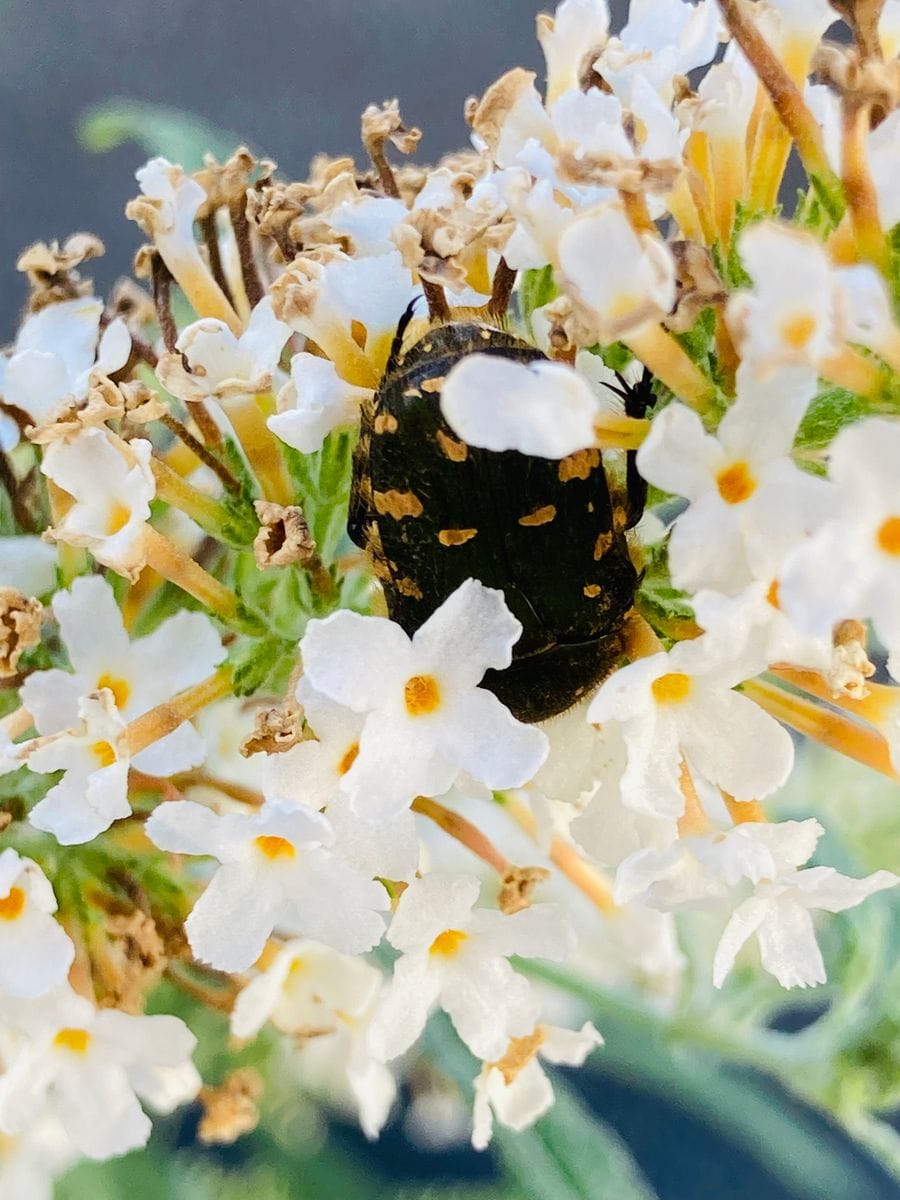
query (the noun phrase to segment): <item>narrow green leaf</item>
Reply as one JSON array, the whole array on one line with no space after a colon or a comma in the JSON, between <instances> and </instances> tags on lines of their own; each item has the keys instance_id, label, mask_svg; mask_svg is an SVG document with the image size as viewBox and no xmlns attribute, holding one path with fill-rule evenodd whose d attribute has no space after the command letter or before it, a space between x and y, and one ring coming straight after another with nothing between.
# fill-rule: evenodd
<instances>
[{"instance_id":1,"label":"narrow green leaf","mask_svg":"<svg viewBox=\"0 0 900 1200\"><path fill-rule=\"evenodd\" d=\"M188 171L202 167L204 153L211 152L221 161L227 158L241 141L239 137L200 118L172 108L121 98L114 98L88 110L79 119L76 132L80 144L91 153L102 153L110 151L129 141L137 142L149 156L162 154L179 163Z\"/></svg>"}]
</instances>

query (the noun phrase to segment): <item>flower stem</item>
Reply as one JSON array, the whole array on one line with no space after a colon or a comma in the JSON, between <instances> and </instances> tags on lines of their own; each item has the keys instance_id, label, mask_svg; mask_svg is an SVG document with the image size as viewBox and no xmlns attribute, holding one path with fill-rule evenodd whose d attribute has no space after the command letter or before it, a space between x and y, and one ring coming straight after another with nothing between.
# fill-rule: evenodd
<instances>
[{"instance_id":1,"label":"flower stem","mask_svg":"<svg viewBox=\"0 0 900 1200\"><path fill-rule=\"evenodd\" d=\"M842 168L844 190L859 256L871 262L883 273L887 271L889 258L887 243L880 223L877 192L869 169L866 150L870 126L871 106L863 104L853 104L845 98L843 117Z\"/></svg>"},{"instance_id":2,"label":"flower stem","mask_svg":"<svg viewBox=\"0 0 900 1200\"><path fill-rule=\"evenodd\" d=\"M771 715L796 731L825 746L833 749L880 772L893 779L900 779L892 766L886 741L878 733L859 724L842 713L828 710L813 702L809 697L789 692L765 680L750 680L742 685L741 691Z\"/></svg>"},{"instance_id":3,"label":"flower stem","mask_svg":"<svg viewBox=\"0 0 900 1200\"><path fill-rule=\"evenodd\" d=\"M613 899L611 884L602 873L586 862L570 844L557 837L552 837L550 845L549 857L553 864L607 916L617 912L617 907ZM519 800L505 792L503 807L532 840L536 841L536 822L532 813Z\"/></svg>"},{"instance_id":4,"label":"flower stem","mask_svg":"<svg viewBox=\"0 0 900 1200\"><path fill-rule=\"evenodd\" d=\"M290 505L294 499L294 490L289 478L275 437L267 427L265 407L271 406L271 397L267 395L241 395L231 397L223 401L223 406L253 471L266 498L282 505Z\"/></svg>"},{"instance_id":5,"label":"flower stem","mask_svg":"<svg viewBox=\"0 0 900 1200\"><path fill-rule=\"evenodd\" d=\"M203 681L185 690L170 700L159 705L130 722L125 732L129 753L133 757L153 743L168 735L206 706L216 701L232 694L232 668L230 664L224 664Z\"/></svg>"},{"instance_id":6,"label":"flower stem","mask_svg":"<svg viewBox=\"0 0 900 1200\"><path fill-rule=\"evenodd\" d=\"M478 857L502 876L510 869L511 864L486 836L470 821L431 798L423 796L417 796L411 806L412 811L426 817Z\"/></svg>"},{"instance_id":7,"label":"flower stem","mask_svg":"<svg viewBox=\"0 0 900 1200\"><path fill-rule=\"evenodd\" d=\"M883 390L882 372L876 362L864 356L852 347L846 346L839 354L822 362L819 369L823 377L836 384L869 399L876 399Z\"/></svg>"},{"instance_id":8,"label":"flower stem","mask_svg":"<svg viewBox=\"0 0 900 1200\"><path fill-rule=\"evenodd\" d=\"M649 322L622 338L623 342L642 363L679 398L701 413L705 411L715 396L715 387L674 338L661 324Z\"/></svg>"},{"instance_id":9,"label":"flower stem","mask_svg":"<svg viewBox=\"0 0 900 1200\"><path fill-rule=\"evenodd\" d=\"M156 485L156 496L166 503L182 511L212 536L221 539L223 531L229 520L229 514L221 502L205 494L184 479L158 458L154 457L150 461Z\"/></svg>"},{"instance_id":10,"label":"flower stem","mask_svg":"<svg viewBox=\"0 0 900 1200\"><path fill-rule=\"evenodd\" d=\"M160 575L181 588L226 622L232 621L239 611L240 600L237 594L223 584L192 559L182 550L150 525L145 528L143 548L147 564Z\"/></svg>"}]
</instances>

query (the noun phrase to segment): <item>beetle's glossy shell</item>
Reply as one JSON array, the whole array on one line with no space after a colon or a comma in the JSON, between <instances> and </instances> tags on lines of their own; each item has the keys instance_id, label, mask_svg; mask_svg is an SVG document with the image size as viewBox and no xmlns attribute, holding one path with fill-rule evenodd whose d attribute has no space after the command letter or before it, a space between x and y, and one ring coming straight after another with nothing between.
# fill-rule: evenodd
<instances>
[{"instance_id":1,"label":"beetle's glossy shell","mask_svg":"<svg viewBox=\"0 0 900 1200\"><path fill-rule=\"evenodd\" d=\"M509 670L487 673L483 682L522 720L537 721L565 710L612 668L619 654L622 620L633 604L638 577L613 508L599 451L585 451L561 461L473 448L460 441L445 422L440 411L440 383L456 362L470 353L495 354L525 362L545 357L539 351L506 333L474 322L445 325L426 334L388 371L372 401L364 406L360 439L355 454L349 529L354 542L370 551L376 572L383 582L390 616L411 635L468 576L503 591L508 605L524 626Z\"/></svg>"}]
</instances>

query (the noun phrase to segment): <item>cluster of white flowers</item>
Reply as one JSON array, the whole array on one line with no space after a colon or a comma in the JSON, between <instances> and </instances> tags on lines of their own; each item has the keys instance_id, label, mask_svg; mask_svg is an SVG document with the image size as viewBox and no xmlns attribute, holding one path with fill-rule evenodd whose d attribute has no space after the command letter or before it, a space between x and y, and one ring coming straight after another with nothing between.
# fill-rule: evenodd
<instances>
[{"instance_id":1,"label":"cluster of white flowers","mask_svg":"<svg viewBox=\"0 0 900 1200\"><path fill-rule=\"evenodd\" d=\"M566 0L538 22L547 88L516 68L468 108L473 148L429 169L390 165L388 147L410 154L418 139L392 102L363 114L368 174L348 159L317 160L309 181L283 184L244 150L191 176L161 158L138 171L141 194L127 210L153 240L138 258L154 295L102 303L77 276L78 249L32 248L30 310L0 371L0 436L11 515L0 543L0 672L17 698L0 722L0 782L19 781L0 805L0 1134L0 1193L39 1195L48 1172L143 1145L151 1128L140 1101L163 1113L199 1093L191 1033L176 1017L140 1015L163 969L192 996L224 996L235 1039L253 1038L268 1021L356 1112L369 1138L388 1121L402 1070L433 1009L442 1008L474 1058L474 1146L487 1146L494 1122L524 1130L554 1103L541 1062L579 1065L603 1039L588 1021L579 1031L546 1023L546 993L528 962L603 959L599 972L672 996L683 970L675 913L705 908L720 922L705 974L720 989L752 937L761 967L787 989L826 982L812 911L839 912L898 882L886 869L857 879L811 863L824 830L812 796L803 819L779 821L764 805L791 777L798 748L790 729L900 778L900 335L894 242L900 128L892 9L884 12L881 59L866 38L854 50L818 49L834 15L824 1L639 0L615 36L603 0ZM431 551L413 535L439 490L415 461L417 488L384 490L365 475L374 438L409 446L406 419L424 451L490 473L492 460L520 464L522 516L486 539L476 528L434 526ZM583 550L597 570L618 546L622 580L569 580L562 565L584 529L533 490L542 479L604 483ZM433 378L404 380L403 411L378 407L384 375L453 322L481 325L482 340ZM373 519L364 557L345 540L352 451L359 424L352 508L369 508L397 533L388 550ZM792 144L811 179L792 221L772 215ZM501 700L533 685L568 696L538 723ZM521 529L540 535L548 596L515 559ZM503 588L443 568L476 537L485 569ZM531 836L531 866L512 860L502 847L509 817ZM198 317L179 331L169 302L176 283ZM564 688L601 643L606 658L585 686ZM519 354L496 351L498 330L520 338ZM137 951L112 954L123 927ZM829 84L807 84L815 63Z\"/></svg>"}]
</instances>

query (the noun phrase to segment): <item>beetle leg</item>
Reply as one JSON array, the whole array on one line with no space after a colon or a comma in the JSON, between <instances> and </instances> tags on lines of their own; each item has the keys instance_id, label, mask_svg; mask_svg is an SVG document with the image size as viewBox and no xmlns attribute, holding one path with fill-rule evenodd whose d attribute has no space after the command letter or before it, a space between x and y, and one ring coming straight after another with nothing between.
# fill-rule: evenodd
<instances>
[{"instance_id":1,"label":"beetle leg","mask_svg":"<svg viewBox=\"0 0 900 1200\"><path fill-rule=\"evenodd\" d=\"M645 508L647 496L647 484L637 469L635 450L626 451L626 529L632 529L640 520ZM654 398L652 389L653 377L649 370L645 367L640 381L632 387L619 375L624 391L625 415L639 419L644 417Z\"/></svg>"}]
</instances>

